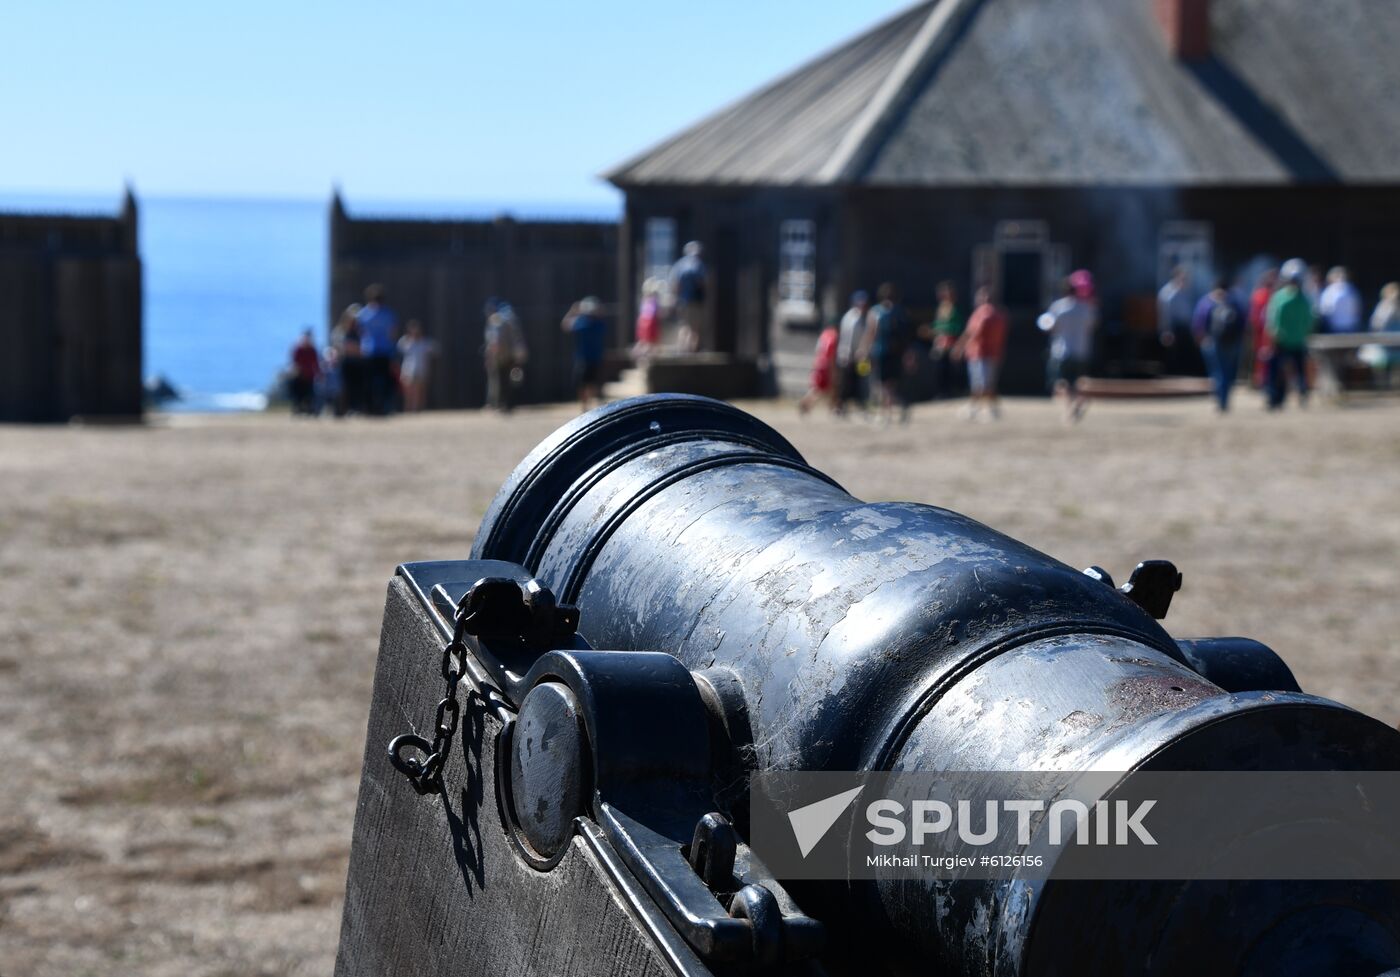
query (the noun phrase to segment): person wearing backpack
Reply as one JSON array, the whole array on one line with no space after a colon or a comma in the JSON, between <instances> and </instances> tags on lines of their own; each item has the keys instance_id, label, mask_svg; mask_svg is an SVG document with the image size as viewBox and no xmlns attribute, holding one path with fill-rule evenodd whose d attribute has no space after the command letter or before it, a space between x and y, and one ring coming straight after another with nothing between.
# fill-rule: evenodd
<instances>
[{"instance_id":1,"label":"person wearing backpack","mask_svg":"<svg viewBox=\"0 0 1400 977\"><path fill-rule=\"evenodd\" d=\"M680 322L677 345L681 353L691 353L699 350L706 325L705 307L706 297L707 270L702 257L703 248L699 241L692 241L685 244L682 258L673 265L670 275L669 284L675 303L675 313Z\"/></svg>"},{"instance_id":2,"label":"person wearing backpack","mask_svg":"<svg viewBox=\"0 0 1400 977\"><path fill-rule=\"evenodd\" d=\"M1227 281L1221 278L1197 305L1192 322L1192 331L1205 361L1220 413L1228 412L1231 392L1238 376L1242 346L1246 331L1247 317L1246 312L1230 291Z\"/></svg>"},{"instance_id":3,"label":"person wearing backpack","mask_svg":"<svg viewBox=\"0 0 1400 977\"><path fill-rule=\"evenodd\" d=\"M1284 266L1282 287L1274 293L1267 310L1267 326L1272 342L1272 352L1269 363L1269 410L1276 411L1283 407L1286 399L1288 378L1291 373L1297 386L1300 406L1306 407L1309 393L1308 374L1308 339L1315 327L1314 306L1306 291L1308 268L1300 261L1291 261Z\"/></svg>"},{"instance_id":4,"label":"person wearing backpack","mask_svg":"<svg viewBox=\"0 0 1400 977\"><path fill-rule=\"evenodd\" d=\"M868 312L866 333L861 345L861 358L871 361L878 387L878 421L884 425L892 422L897 406L901 422L908 421L908 405L903 400L901 388L908 337L907 323L898 301L896 289L892 283L884 283L877 290L878 304Z\"/></svg>"}]
</instances>

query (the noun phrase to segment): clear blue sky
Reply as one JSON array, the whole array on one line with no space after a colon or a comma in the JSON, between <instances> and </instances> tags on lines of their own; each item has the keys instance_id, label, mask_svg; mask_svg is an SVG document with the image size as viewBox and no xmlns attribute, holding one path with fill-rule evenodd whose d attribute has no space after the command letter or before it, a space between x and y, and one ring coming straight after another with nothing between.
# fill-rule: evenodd
<instances>
[{"instance_id":1,"label":"clear blue sky","mask_svg":"<svg viewBox=\"0 0 1400 977\"><path fill-rule=\"evenodd\" d=\"M246 0L241 3L14 0L0 10L0 134L0 192L111 193L129 178L143 195L323 196L335 181L354 199L606 203L613 195L594 175L846 37L908 5L904 0L708 0L683 4L614 0L518 0L390 3L353 0Z\"/></svg>"}]
</instances>

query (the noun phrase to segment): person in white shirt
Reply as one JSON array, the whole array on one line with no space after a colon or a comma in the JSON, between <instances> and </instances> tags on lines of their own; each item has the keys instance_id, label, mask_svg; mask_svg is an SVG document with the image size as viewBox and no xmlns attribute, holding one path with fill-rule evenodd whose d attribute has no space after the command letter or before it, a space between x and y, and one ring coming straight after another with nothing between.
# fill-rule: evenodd
<instances>
[{"instance_id":1,"label":"person in white shirt","mask_svg":"<svg viewBox=\"0 0 1400 977\"><path fill-rule=\"evenodd\" d=\"M1382 287L1380 300L1373 312L1370 322L1370 331L1381 333L1400 333L1400 282L1391 282ZM1390 389L1395 368L1400 362L1400 351L1382 344L1369 344L1358 349L1358 359L1373 369L1378 384L1384 389Z\"/></svg>"},{"instance_id":2,"label":"person in white shirt","mask_svg":"<svg viewBox=\"0 0 1400 977\"><path fill-rule=\"evenodd\" d=\"M1400 332L1400 283L1396 282L1387 283L1382 289L1380 300L1373 313L1371 320L1371 330L1377 332Z\"/></svg>"},{"instance_id":3,"label":"person in white shirt","mask_svg":"<svg viewBox=\"0 0 1400 977\"><path fill-rule=\"evenodd\" d=\"M1158 292L1158 328L1164 345L1171 346L1178 333L1185 334L1189 332L1196 302L1191 293L1189 271L1184 267L1176 267L1166 284Z\"/></svg>"},{"instance_id":4,"label":"person in white shirt","mask_svg":"<svg viewBox=\"0 0 1400 977\"><path fill-rule=\"evenodd\" d=\"M1318 305L1318 313L1325 324L1325 331L1336 333L1351 333L1360 331L1362 324L1362 304L1358 289L1350 282L1348 270L1340 266L1332 269L1328 275L1328 284L1321 294Z\"/></svg>"},{"instance_id":5,"label":"person in white shirt","mask_svg":"<svg viewBox=\"0 0 1400 977\"><path fill-rule=\"evenodd\" d=\"M1067 283L1064 296L1053 304L1037 321L1038 328L1050 335L1050 345L1047 378L1054 396L1064 401L1067 421L1073 423L1082 417L1088 402L1083 390L1082 380L1087 374L1093 349L1093 335L1098 323L1098 309L1093 301L1081 295L1073 284Z\"/></svg>"},{"instance_id":6,"label":"person in white shirt","mask_svg":"<svg viewBox=\"0 0 1400 977\"><path fill-rule=\"evenodd\" d=\"M436 351L436 342L425 336L421 324L416 320L411 320L406 324L405 335L398 341L398 350L400 357L400 370L399 377L404 399L405 412L418 412L425 408L431 359Z\"/></svg>"},{"instance_id":7,"label":"person in white shirt","mask_svg":"<svg viewBox=\"0 0 1400 977\"><path fill-rule=\"evenodd\" d=\"M867 399L862 395L862 380L859 367L859 347L867 324L870 308L869 294L864 291L855 291L850 298L851 306L840 321L836 360L837 386L835 408L838 415L844 415L849 404L854 402L864 408Z\"/></svg>"},{"instance_id":8,"label":"person in white shirt","mask_svg":"<svg viewBox=\"0 0 1400 977\"><path fill-rule=\"evenodd\" d=\"M1171 277L1158 293L1158 336L1165 355L1167 372L1177 375L1198 375L1202 364L1191 330L1197 299L1192 287L1191 274L1185 266L1174 267Z\"/></svg>"}]
</instances>

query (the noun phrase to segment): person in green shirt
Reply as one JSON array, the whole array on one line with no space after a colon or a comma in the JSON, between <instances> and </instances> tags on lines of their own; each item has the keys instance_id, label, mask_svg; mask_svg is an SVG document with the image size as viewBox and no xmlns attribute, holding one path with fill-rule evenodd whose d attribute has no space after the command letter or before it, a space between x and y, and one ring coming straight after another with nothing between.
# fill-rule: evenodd
<instances>
[{"instance_id":1,"label":"person in green shirt","mask_svg":"<svg viewBox=\"0 0 1400 977\"><path fill-rule=\"evenodd\" d=\"M922 330L921 338L931 343L930 356L935 362L935 396L939 398L949 398L957 395L958 371L954 367L951 352L964 331L965 323L957 304L957 292L955 284L950 281L943 281L937 287L938 302L933 322Z\"/></svg>"},{"instance_id":2,"label":"person in green shirt","mask_svg":"<svg viewBox=\"0 0 1400 977\"><path fill-rule=\"evenodd\" d=\"M1286 400L1288 375L1290 371L1296 379L1300 405L1306 406L1309 392L1307 375L1308 339L1313 330L1315 313L1311 301L1302 289L1302 282L1296 274L1286 279L1284 285L1271 297L1266 314L1266 328L1273 342L1272 356L1269 365L1269 409L1274 410L1280 409Z\"/></svg>"}]
</instances>

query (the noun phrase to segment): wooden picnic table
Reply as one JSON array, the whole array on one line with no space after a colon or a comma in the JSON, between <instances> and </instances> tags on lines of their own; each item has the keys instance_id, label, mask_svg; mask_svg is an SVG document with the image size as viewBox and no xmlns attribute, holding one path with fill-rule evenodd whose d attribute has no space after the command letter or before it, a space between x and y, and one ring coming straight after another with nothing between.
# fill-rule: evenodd
<instances>
[{"instance_id":1,"label":"wooden picnic table","mask_svg":"<svg viewBox=\"0 0 1400 977\"><path fill-rule=\"evenodd\" d=\"M1320 394L1340 400L1345 398L1347 391L1343 378L1345 367L1357 361L1357 353L1364 346L1381 346L1391 350L1400 350L1400 332L1357 332L1353 333L1329 333L1312 335L1308 340L1308 347L1317 364L1317 386Z\"/></svg>"}]
</instances>

